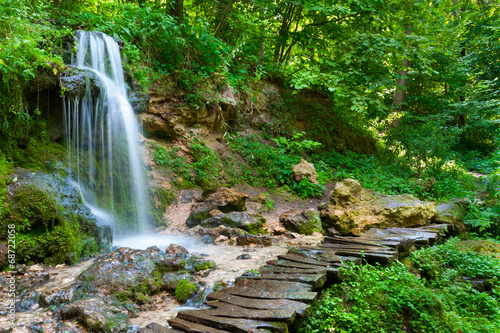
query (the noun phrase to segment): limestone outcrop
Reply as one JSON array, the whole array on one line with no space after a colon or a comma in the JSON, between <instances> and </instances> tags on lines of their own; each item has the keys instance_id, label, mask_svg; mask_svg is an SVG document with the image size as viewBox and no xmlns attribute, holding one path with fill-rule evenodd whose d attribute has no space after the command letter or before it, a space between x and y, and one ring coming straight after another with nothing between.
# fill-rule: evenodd
<instances>
[{"instance_id":1,"label":"limestone outcrop","mask_svg":"<svg viewBox=\"0 0 500 333\"><path fill-rule=\"evenodd\" d=\"M291 210L284 213L279 216L279 221L284 225L287 230L301 234L310 235L315 232L322 232L322 227L318 212L313 209L308 209L301 212L297 210Z\"/></svg>"},{"instance_id":2,"label":"limestone outcrop","mask_svg":"<svg viewBox=\"0 0 500 333\"><path fill-rule=\"evenodd\" d=\"M336 184L330 195L330 202L321 204L318 208L322 222L323 229L328 230L334 228L329 232L333 233L336 231L342 234L358 235L372 228L403 227L415 227L428 225L432 219L439 215L434 203L420 201L411 195L407 194L401 195L383 195L374 191L363 189L357 180L347 178Z\"/></svg>"},{"instance_id":3,"label":"limestone outcrop","mask_svg":"<svg viewBox=\"0 0 500 333\"><path fill-rule=\"evenodd\" d=\"M194 205L186 223L188 227L194 227L204 220L221 213L227 213L236 211L241 212L246 211L246 201L249 196L245 193L241 193L234 189L230 189L226 187L221 187L202 202Z\"/></svg>"},{"instance_id":4,"label":"limestone outcrop","mask_svg":"<svg viewBox=\"0 0 500 333\"><path fill-rule=\"evenodd\" d=\"M314 166L312 163L310 163L303 159L301 159L300 163L294 166L293 165L292 173L292 177L295 182L300 183L303 179L307 179L312 183L318 185L319 185L318 179L318 175Z\"/></svg>"}]
</instances>

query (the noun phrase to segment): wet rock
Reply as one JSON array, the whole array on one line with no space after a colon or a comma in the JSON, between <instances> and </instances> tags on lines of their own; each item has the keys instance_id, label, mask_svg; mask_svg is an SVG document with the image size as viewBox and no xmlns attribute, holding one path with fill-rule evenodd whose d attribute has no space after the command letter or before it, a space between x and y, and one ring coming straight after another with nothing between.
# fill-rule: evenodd
<instances>
[{"instance_id":1,"label":"wet rock","mask_svg":"<svg viewBox=\"0 0 500 333\"><path fill-rule=\"evenodd\" d=\"M110 295L119 295L124 298L141 303L146 295L152 295L163 290L175 291L178 281L187 279L191 281L197 272L204 270L212 270L216 268L215 262L200 257L178 252L174 255L161 252L157 247L151 247L146 250L135 250L124 247L97 258L79 277L77 286L78 290L87 294ZM183 252L181 247L172 246L178 251Z\"/></svg>"},{"instance_id":2,"label":"wet rock","mask_svg":"<svg viewBox=\"0 0 500 333\"><path fill-rule=\"evenodd\" d=\"M175 290L175 296L178 302L182 304L183 303L184 303L194 296L199 290L200 292L201 287L200 285L195 283L188 280L182 280L180 281L179 281Z\"/></svg>"},{"instance_id":3,"label":"wet rock","mask_svg":"<svg viewBox=\"0 0 500 333\"><path fill-rule=\"evenodd\" d=\"M254 244L266 246L271 246L272 244L272 238L268 236L245 235L244 235L237 237L236 244L242 246L250 245Z\"/></svg>"},{"instance_id":4,"label":"wet rock","mask_svg":"<svg viewBox=\"0 0 500 333\"><path fill-rule=\"evenodd\" d=\"M69 288L64 290L56 289L45 290L41 292L39 300L39 304L44 307L63 304L64 303L69 303L76 299L75 294L75 289L73 286Z\"/></svg>"},{"instance_id":5,"label":"wet rock","mask_svg":"<svg viewBox=\"0 0 500 333\"><path fill-rule=\"evenodd\" d=\"M183 247L179 245L175 244L171 244L166 248L165 252L172 255L183 254L189 254L189 252Z\"/></svg>"},{"instance_id":6,"label":"wet rock","mask_svg":"<svg viewBox=\"0 0 500 333\"><path fill-rule=\"evenodd\" d=\"M162 277L164 281L165 289L171 292L175 292L176 289L180 281L186 280L192 283L196 282L193 276L190 274L186 272L180 272L178 273L170 272L162 275Z\"/></svg>"},{"instance_id":7,"label":"wet rock","mask_svg":"<svg viewBox=\"0 0 500 333\"><path fill-rule=\"evenodd\" d=\"M301 159L300 163L294 166L293 165L292 174L292 178L295 182L300 183L303 179L307 179L312 183L318 185L319 185L317 173L313 164L306 161L307 160Z\"/></svg>"},{"instance_id":8,"label":"wet rock","mask_svg":"<svg viewBox=\"0 0 500 333\"><path fill-rule=\"evenodd\" d=\"M24 225L23 229L18 232L27 238L26 242L17 244L16 253L16 260L20 262L27 260L52 264L66 263L72 264L97 250L110 248L112 233L109 223L93 215L89 208L83 204L79 190L66 178L61 177L57 172L49 174L22 169L17 169L12 176L16 181L9 185L7 189L9 195L7 201L9 209L7 212L11 219L10 223ZM35 240L31 238L28 232L22 231L29 230L42 230Z\"/></svg>"},{"instance_id":9,"label":"wet rock","mask_svg":"<svg viewBox=\"0 0 500 333\"><path fill-rule=\"evenodd\" d=\"M96 298L90 298L86 299L80 300L71 304L65 305L59 310L59 316L64 320L75 318L79 323L91 332L117 332L124 331L127 327L126 322L128 311L122 307L111 305L112 301L108 299Z\"/></svg>"},{"instance_id":10,"label":"wet rock","mask_svg":"<svg viewBox=\"0 0 500 333\"><path fill-rule=\"evenodd\" d=\"M245 193L241 193L234 189L230 189L226 187L221 187L201 203L193 205L192 211L189 216L186 222L188 227L193 227L197 225L202 221L211 217L210 212L215 209L219 210L224 213L227 213L235 211L239 211L241 212L246 211L246 201L249 196Z\"/></svg>"},{"instance_id":11,"label":"wet rock","mask_svg":"<svg viewBox=\"0 0 500 333\"><path fill-rule=\"evenodd\" d=\"M239 255L236 259L237 260L245 260L252 259L251 255L247 254L241 254L243 255Z\"/></svg>"},{"instance_id":12,"label":"wet rock","mask_svg":"<svg viewBox=\"0 0 500 333\"><path fill-rule=\"evenodd\" d=\"M202 191L192 190L181 191L181 197L180 201L183 203L188 203L200 201L202 197Z\"/></svg>"},{"instance_id":13,"label":"wet rock","mask_svg":"<svg viewBox=\"0 0 500 333\"><path fill-rule=\"evenodd\" d=\"M349 234L358 235L372 228L405 227L415 227L428 225L431 221L438 213L435 207L434 203L423 202L410 195L394 195L392 196L382 195L376 192L363 189L358 181L351 179L346 179L341 182L337 183L330 195L330 204L323 203L318 208L322 222L323 229L335 228L341 234Z\"/></svg>"},{"instance_id":14,"label":"wet rock","mask_svg":"<svg viewBox=\"0 0 500 333\"><path fill-rule=\"evenodd\" d=\"M295 232L306 235L310 235L316 232L322 232L321 220L317 211L313 209L307 209L307 210L300 212L296 210L291 210L284 213L279 216L279 221L284 225L286 229L290 231Z\"/></svg>"},{"instance_id":15,"label":"wet rock","mask_svg":"<svg viewBox=\"0 0 500 333\"><path fill-rule=\"evenodd\" d=\"M230 239L244 235L249 233L239 228L228 228L222 225L215 228L205 228L199 225L195 227L188 230L188 234L195 236L201 239L205 243L210 244L212 243L221 236L224 236Z\"/></svg>"},{"instance_id":16,"label":"wet rock","mask_svg":"<svg viewBox=\"0 0 500 333\"><path fill-rule=\"evenodd\" d=\"M154 274L156 267L156 262L161 260L159 252L153 251L142 251L124 247L98 258L79 276L78 281L86 291L105 295L113 295L124 291L128 293L139 290L141 285L146 285L151 293L159 291L161 287L161 283L154 278Z\"/></svg>"},{"instance_id":17,"label":"wet rock","mask_svg":"<svg viewBox=\"0 0 500 333\"><path fill-rule=\"evenodd\" d=\"M149 95L143 92L137 91L133 91L129 96L129 101L133 109L136 114L142 114L146 113L149 107L149 102L150 98Z\"/></svg>"},{"instance_id":18,"label":"wet rock","mask_svg":"<svg viewBox=\"0 0 500 333\"><path fill-rule=\"evenodd\" d=\"M220 235L220 236L216 238L213 242L216 245L229 245L230 242L228 237L224 236L225 235Z\"/></svg>"},{"instance_id":19,"label":"wet rock","mask_svg":"<svg viewBox=\"0 0 500 333\"><path fill-rule=\"evenodd\" d=\"M66 71L62 73L60 80L60 85L65 95L74 98L81 98L85 95L86 91L87 83L90 83L91 94L94 96L98 95L100 90L99 87L99 82L95 75L92 71L88 71L69 66Z\"/></svg>"},{"instance_id":20,"label":"wet rock","mask_svg":"<svg viewBox=\"0 0 500 333\"><path fill-rule=\"evenodd\" d=\"M223 213L215 215L210 218L204 220L200 222L200 225L204 227L216 227L222 225L231 228L239 228L247 231L252 234L263 233L263 225L268 222L260 215L252 215L245 212L232 212L230 213Z\"/></svg>"}]
</instances>

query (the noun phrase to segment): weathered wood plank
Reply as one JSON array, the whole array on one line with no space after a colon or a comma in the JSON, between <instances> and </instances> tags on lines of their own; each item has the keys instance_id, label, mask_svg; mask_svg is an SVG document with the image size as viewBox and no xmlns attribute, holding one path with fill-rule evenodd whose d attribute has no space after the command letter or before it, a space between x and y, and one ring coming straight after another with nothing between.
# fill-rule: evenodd
<instances>
[{"instance_id":1,"label":"weathered wood plank","mask_svg":"<svg viewBox=\"0 0 500 333\"><path fill-rule=\"evenodd\" d=\"M288 253L284 255L278 255L278 258L281 259L288 260L300 263L308 264L318 266L328 266L328 263L310 258L306 256L301 256L296 254L290 253Z\"/></svg>"},{"instance_id":2,"label":"weathered wood plank","mask_svg":"<svg viewBox=\"0 0 500 333\"><path fill-rule=\"evenodd\" d=\"M237 279L238 280L242 279L265 280L288 281L294 282L298 282L310 284L315 288L319 288L323 286L327 279L326 270L324 273L318 274L307 274L303 275L297 274L279 274L271 272L266 273L262 273L257 276L243 276Z\"/></svg>"},{"instance_id":3,"label":"weathered wood plank","mask_svg":"<svg viewBox=\"0 0 500 333\"><path fill-rule=\"evenodd\" d=\"M301 302L284 299L258 299L248 298L232 295L225 292L212 292L207 296L207 300L210 301L218 300L218 301L236 305L242 307L253 309L260 309L267 310L280 309L284 308L295 311L299 316L304 315L309 307L310 306Z\"/></svg>"},{"instance_id":4,"label":"weathered wood plank","mask_svg":"<svg viewBox=\"0 0 500 333\"><path fill-rule=\"evenodd\" d=\"M275 321L281 321L291 323L295 320L296 312L291 309L279 308L281 309L249 309L235 305L216 301L207 301L205 304L214 308L215 309L197 310L201 315L205 314L215 316L233 318L239 318L256 320Z\"/></svg>"},{"instance_id":5,"label":"weathered wood plank","mask_svg":"<svg viewBox=\"0 0 500 333\"><path fill-rule=\"evenodd\" d=\"M237 281L234 287L227 289L226 292L235 295L254 298L275 299L287 299L306 302L313 302L318 296L316 292L312 292L312 286L308 284L298 282L263 280L242 279Z\"/></svg>"},{"instance_id":6,"label":"weathered wood plank","mask_svg":"<svg viewBox=\"0 0 500 333\"><path fill-rule=\"evenodd\" d=\"M241 333L266 332L266 331L288 333L288 327L286 323L280 322L270 322L254 320L229 318L212 316L205 314L201 315L199 311L191 310L189 311L185 311L179 312L177 316L178 318L204 325L210 326L222 330L227 330L233 332Z\"/></svg>"},{"instance_id":7,"label":"weathered wood plank","mask_svg":"<svg viewBox=\"0 0 500 333\"><path fill-rule=\"evenodd\" d=\"M397 258L397 255L378 254L374 253L363 253L363 258L369 262L371 263L378 262L385 264L391 263L393 261ZM338 253L347 256L361 257L362 256L360 252L348 251L343 251Z\"/></svg>"},{"instance_id":8,"label":"weathered wood plank","mask_svg":"<svg viewBox=\"0 0 500 333\"><path fill-rule=\"evenodd\" d=\"M297 262L288 260L270 260L266 262L268 263L266 264L282 267L296 268L311 269L324 269L326 268L323 264L322 266L307 264Z\"/></svg>"},{"instance_id":9,"label":"weathered wood plank","mask_svg":"<svg viewBox=\"0 0 500 333\"><path fill-rule=\"evenodd\" d=\"M305 268L291 268L276 266L272 265L274 266L264 266L259 269L259 270L261 274L265 273L290 274L317 274L326 273L327 269L326 267L321 267L320 265L319 269L312 268L303 269Z\"/></svg>"},{"instance_id":10,"label":"weathered wood plank","mask_svg":"<svg viewBox=\"0 0 500 333\"><path fill-rule=\"evenodd\" d=\"M232 331L220 330L216 328L189 321L179 318L171 318L173 319L168 319L168 323L173 327L188 333L227 333ZM180 331L175 331L178 332Z\"/></svg>"}]
</instances>

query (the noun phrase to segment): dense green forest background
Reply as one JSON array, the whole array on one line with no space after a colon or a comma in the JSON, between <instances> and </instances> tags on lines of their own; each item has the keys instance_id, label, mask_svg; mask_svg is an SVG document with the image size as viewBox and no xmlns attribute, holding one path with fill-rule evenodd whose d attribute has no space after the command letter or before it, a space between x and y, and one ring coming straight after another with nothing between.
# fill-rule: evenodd
<instances>
[{"instance_id":1,"label":"dense green forest background","mask_svg":"<svg viewBox=\"0 0 500 333\"><path fill-rule=\"evenodd\" d=\"M380 155L389 154L389 159L410 168L415 178L437 183L429 197L457 196L456 179L462 179L467 188L465 170L477 170L488 174L498 166L494 154L498 146L497 138L499 102L499 4L488 1L257 1L2 1L0 29L0 126L4 159L15 162L22 160L23 151L40 140L40 113L36 105L28 103L26 95L35 91L42 72L61 73L72 52L67 49L77 29L99 30L122 40L127 62L145 91L157 80L167 76L181 89L187 90L186 101L196 106L203 90L228 85L251 96L252 85L263 79L281 84L292 92L312 90L328 98L332 107L315 115L317 127L308 134L327 137L332 115L376 140ZM420 187L425 188L429 182L421 181ZM453 176L453 185L445 181Z\"/></svg>"}]
</instances>

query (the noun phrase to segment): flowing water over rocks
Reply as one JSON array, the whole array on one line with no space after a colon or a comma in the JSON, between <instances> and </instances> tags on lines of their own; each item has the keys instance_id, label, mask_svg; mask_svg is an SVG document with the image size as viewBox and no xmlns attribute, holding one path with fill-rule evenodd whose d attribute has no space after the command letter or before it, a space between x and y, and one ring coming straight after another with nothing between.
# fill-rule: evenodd
<instances>
[{"instance_id":1,"label":"flowing water over rocks","mask_svg":"<svg viewBox=\"0 0 500 333\"><path fill-rule=\"evenodd\" d=\"M76 75L80 80L65 82L66 86L76 86L79 93L66 96L64 118L66 137L68 144L68 159L75 171L75 177L81 189L83 197L87 205L95 210L105 211L113 222L115 233L136 232L146 232L149 225L149 218L147 212L147 196L145 188L145 179L142 162L139 153L139 126L133 109L128 100L128 89L125 83L123 70L118 43L111 37L99 32L78 31L78 49L72 65L78 68L77 72L89 73L83 77Z\"/></svg>"}]
</instances>

